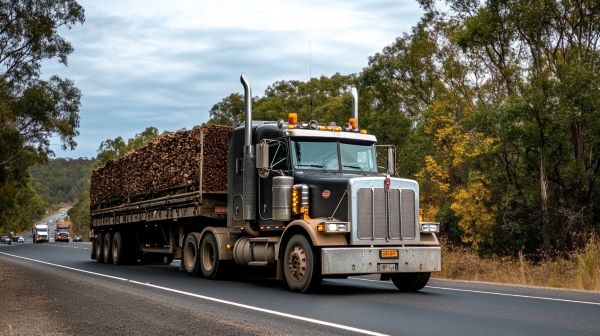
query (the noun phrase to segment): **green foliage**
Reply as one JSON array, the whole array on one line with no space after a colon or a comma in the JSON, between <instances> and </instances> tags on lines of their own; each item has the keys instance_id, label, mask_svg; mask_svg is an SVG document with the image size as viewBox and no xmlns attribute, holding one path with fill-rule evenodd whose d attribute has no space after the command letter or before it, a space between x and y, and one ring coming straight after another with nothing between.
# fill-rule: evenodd
<instances>
[{"instance_id":1,"label":"green foliage","mask_svg":"<svg viewBox=\"0 0 600 336\"><path fill-rule=\"evenodd\" d=\"M154 140L160 137L161 135L156 127L148 127L143 131L137 134L126 142L120 136L113 139L108 139L102 142L99 147L97 153L98 151L97 160L98 158L97 166L103 165L106 161L120 157L129 152L133 151ZM169 132L163 132L164 135Z\"/></svg>"},{"instance_id":2,"label":"green foliage","mask_svg":"<svg viewBox=\"0 0 600 336\"><path fill-rule=\"evenodd\" d=\"M209 112L210 116L209 124L229 125L235 127L244 120L244 107L245 109L244 97L238 93L233 93L227 97L222 99L222 101L214 105Z\"/></svg>"},{"instance_id":3,"label":"green foliage","mask_svg":"<svg viewBox=\"0 0 600 336\"><path fill-rule=\"evenodd\" d=\"M24 179L19 182L5 183L0 186L0 225L0 230L6 232L13 232L18 233L30 229L33 222L44 214L44 203L31 185L30 182Z\"/></svg>"},{"instance_id":4,"label":"green foliage","mask_svg":"<svg viewBox=\"0 0 600 336\"><path fill-rule=\"evenodd\" d=\"M89 180L92 168L96 165L96 160L83 158L75 159L69 159L59 158L50 160L45 164L39 164L35 165L30 168L31 179L36 190L49 208L54 208L63 203L73 204L80 198L83 193L85 184Z\"/></svg>"},{"instance_id":5,"label":"green foliage","mask_svg":"<svg viewBox=\"0 0 600 336\"><path fill-rule=\"evenodd\" d=\"M80 235L84 238L88 236L89 229L90 225L90 183L88 179L83 186L83 192L80 197L79 201L67 212L73 224L72 228L72 233Z\"/></svg>"},{"instance_id":6,"label":"green foliage","mask_svg":"<svg viewBox=\"0 0 600 336\"><path fill-rule=\"evenodd\" d=\"M452 77L440 77L445 87L460 93L458 103L473 106L473 116L457 120L470 132L476 131L493 140L494 145L470 162L467 167L484 173L492 192L488 208L497 207L498 213L494 227L493 249L497 251L504 249L515 251L523 247L530 252L542 250L548 255L552 250L568 247L574 234L588 232L599 220L598 214L600 155L598 144L598 120L600 116L598 80L599 68L600 9L595 1L500 1L476 2L457 0L439 8L435 8L435 1L422 1L427 14L444 35L437 39L438 48L452 50L457 55L470 95L462 95L466 90L455 90Z\"/></svg>"},{"instance_id":7,"label":"green foliage","mask_svg":"<svg viewBox=\"0 0 600 336\"><path fill-rule=\"evenodd\" d=\"M53 76L48 80L40 80L41 65L44 60L56 59L66 65L68 56L73 50L72 46L58 34L58 29L67 28L84 21L84 10L74 0L39 1L17 0L0 2L0 194L0 227L14 227L20 229L30 225L32 220L41 215L42 201L36 194L29 177L28 168L37 162L45 162L53 153L50 148L50 137L54 135L60 138L64 149L73 149L76 145L74 138L78 135L80 98L81 94L72 81Z\"/></svg>"},{"instance_id":8,"label":"green foliage","mask_svg":"<svg viewBox=\"0 0 600 336\"><path fill-rule=\"evenodd\" d=\"M58 58L60 63L67 64L68 56L73 50L71 44L58 34L58 30L64 27L69 28L76 24L84 22L84 10L75 0L59 0L47 1L25 0L16 0L12 1L1 1L0 6L0 62L2 70L1 77L5 78L10 88L21 92L30 85L36 83L40 73L42 60Z\"/></svg>"}]
</instances>

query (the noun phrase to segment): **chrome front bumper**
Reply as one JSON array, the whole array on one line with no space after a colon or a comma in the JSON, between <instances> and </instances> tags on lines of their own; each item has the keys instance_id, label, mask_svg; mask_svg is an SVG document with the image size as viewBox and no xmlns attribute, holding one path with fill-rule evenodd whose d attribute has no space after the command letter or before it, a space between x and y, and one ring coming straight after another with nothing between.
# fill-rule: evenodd
<instances>
[{"instance_id":1,"label":"chrome front bumper","mask_svg":"<svg viewBox=\"0 0 600 336\"><path fill-rule=\"evenodd\" d=\"M350 247L338 248L322 248L321 253L322 275L347 274L399 273L412 272L430 272L441 271L441 249L439 246L429 247L406 247L391 246L387 247L367 248L354 248ZM396 259L380 258L381 250L398 250L398 256Z\"/></svg>"}]
</instances>

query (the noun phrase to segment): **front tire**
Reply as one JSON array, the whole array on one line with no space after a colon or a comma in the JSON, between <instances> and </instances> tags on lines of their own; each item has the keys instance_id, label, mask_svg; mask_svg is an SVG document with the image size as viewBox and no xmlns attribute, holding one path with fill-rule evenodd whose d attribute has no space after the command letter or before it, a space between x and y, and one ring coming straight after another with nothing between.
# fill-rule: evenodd
<instances>
[{"instance_id":1,"label":"front tire","mask_svg":"<svg viewBox=\"0 0 600 336\"><path fill-rule=\"evenodd\" d=\"M401 273L391 274L391 279L394 284L400 291L407 292L412 291L416 291L420 290L425 287L430 277L431 273L429 272L425 272L421 273Z\"/></svg>"},{"instance_id":2,"label":"front tire","mask_svg":"<svg viewBox=\"0 0 600 336\"><path fill-rule=\"evenodd\" d=\"M315 250L305 236L298 234L293 236L286 244L283 263L285 279L290 290L294 292L307 293L314 291L320 284L321 280L321 276L318 270L318 255Z\"/></svg>"}]
</instances>

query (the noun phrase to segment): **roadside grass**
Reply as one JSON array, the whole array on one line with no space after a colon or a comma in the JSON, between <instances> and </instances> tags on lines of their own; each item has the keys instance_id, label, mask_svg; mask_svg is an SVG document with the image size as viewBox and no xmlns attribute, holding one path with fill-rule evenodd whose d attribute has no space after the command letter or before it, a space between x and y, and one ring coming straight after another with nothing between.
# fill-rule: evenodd
<instances>
[{"instance_id":1,"label":"roadside grass","mask_svg":"<svg viewBox=\"0 0 600 336\"><path fill-rule=\"evenodd\" d=\"M584 248L573 252L565 257L558 257L554 259L536 263L528 260L521 253L518 258L498 257L481 257L475 252L466 248L442 244L442 271L431 274L436 278L504 283L574 289L593 290L600 291L600 240L596 237L592 237Z\"/></svg>"}]
</instances>

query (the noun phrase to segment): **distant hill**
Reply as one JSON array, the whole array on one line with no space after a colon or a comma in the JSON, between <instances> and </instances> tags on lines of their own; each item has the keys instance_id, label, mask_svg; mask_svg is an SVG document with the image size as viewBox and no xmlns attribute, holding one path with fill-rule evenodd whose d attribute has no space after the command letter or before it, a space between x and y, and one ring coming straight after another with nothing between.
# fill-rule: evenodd
<instances>
[{"instance_id":1,"label":"distant hill","mask_svg":"<svg viewBox=\"0 0 600 336\"><path fill-rule=\"evenodd\" d=\"M73 204L80 200L84 190L85 182L90 179L91 172L96 162L95 159L80 158L76 159L64 158L50 159L47 164L39 164L30 168L30 172L32 179L34 188L47 204L47 207L54 207L60 204L65 203Z\"/></svg>"}]
</instances>

